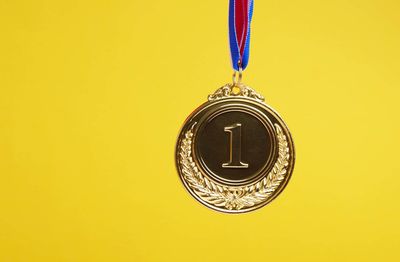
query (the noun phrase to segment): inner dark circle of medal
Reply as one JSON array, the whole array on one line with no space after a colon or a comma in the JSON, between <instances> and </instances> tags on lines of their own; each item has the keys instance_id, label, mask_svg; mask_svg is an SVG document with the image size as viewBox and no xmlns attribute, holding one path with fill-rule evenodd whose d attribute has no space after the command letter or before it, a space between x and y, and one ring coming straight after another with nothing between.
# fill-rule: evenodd
<instances>
[{"instance_id":1,"label":"inner dark circle of medal","mask_svg":"<svg viewBox=\"0 0 400 262\"><path fill-rule=\"evenodd\" d=\"M221 182L234 185L244 183L257 178L259 174L267 168L272 167L276 149L273 125L261 120L260 117L245 110L229 110L216 114L200 126L198 130L196 145L201 164L208 172L213 177Z\"/></svg>"}]
</instances>

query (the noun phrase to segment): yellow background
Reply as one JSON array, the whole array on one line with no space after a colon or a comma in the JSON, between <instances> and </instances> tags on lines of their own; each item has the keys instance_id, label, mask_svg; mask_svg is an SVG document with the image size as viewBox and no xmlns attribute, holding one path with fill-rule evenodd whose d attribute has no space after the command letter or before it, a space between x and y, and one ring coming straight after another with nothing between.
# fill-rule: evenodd
<instances>
[{"instance_id":1,"label":"yellow background","mask_svg":"<svg viewBox=\"0 0 400 262\"><path fill-rule=\"evenodd\" d=\"M400 2L396 0L337 0L255 1L250 63L243 80L264 95L270 105L280 112L292 131L297 151L297 160L293 176L284 192L268 206L246 215L228 215L211 211L195 201L182 186L174 167L174 147L179 130L187 115L205 100L207 95L231 79L227 34L227 1L137 1L22 1L0 0L0 261L311 261L399 261L400 231L399 103L400 99Z\"/></svg>"}]
</instances>

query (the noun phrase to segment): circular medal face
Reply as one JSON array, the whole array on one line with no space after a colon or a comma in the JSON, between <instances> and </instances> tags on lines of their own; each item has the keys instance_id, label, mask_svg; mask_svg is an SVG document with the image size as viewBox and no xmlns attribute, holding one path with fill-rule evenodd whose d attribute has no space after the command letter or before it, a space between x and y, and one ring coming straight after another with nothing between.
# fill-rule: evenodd
<instances>
[{"instance_id":1,"label":"circular medal face","mask_svg":"<svg viewBox=\"0 0 400 262\"><path fill-rule=\"evenodd\" d=\"M257 209L265 205L276 197L283 189L287 183L292 173L295 159L293 141L286 125L277 113L263 102L263 98L252 89L243 85L239 86L238 93L235 94L233 85L226 85L209 96L209 101L198 108L188 117L180 133L176 148L176 164L181 180L189 192L199 201L208 207L220 211L230 213L241 213Z\"/></svg>"}]
</instances>

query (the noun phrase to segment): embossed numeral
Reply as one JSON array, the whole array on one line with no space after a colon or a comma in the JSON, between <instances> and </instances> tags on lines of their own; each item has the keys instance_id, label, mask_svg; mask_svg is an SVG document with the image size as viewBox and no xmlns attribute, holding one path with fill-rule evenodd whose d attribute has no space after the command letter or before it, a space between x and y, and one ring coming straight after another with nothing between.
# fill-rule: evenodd
<instances>
[{"instance_id":1,"label":"embossed numeral","mask_svg":"<svg viewBox=\"0 0 400 262\"><path fill-rule=\"evenodd\" d=\"M241 124L239 123L235 123L234 125L228 126L224 128L224 131L229 133L230 139L230 159L228 163L223 163L222 166L224 168L248 168L249 164L241 162Z\"/></svg>"}]
</instances>

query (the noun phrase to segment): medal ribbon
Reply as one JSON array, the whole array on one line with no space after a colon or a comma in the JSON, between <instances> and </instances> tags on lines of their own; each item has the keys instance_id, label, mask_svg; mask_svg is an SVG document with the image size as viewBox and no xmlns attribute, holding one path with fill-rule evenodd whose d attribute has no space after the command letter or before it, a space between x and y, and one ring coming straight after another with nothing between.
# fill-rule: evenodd
<instances>
[{"instance_id":1,"label":"medal ribbon","mask_svg":"<svg viewBox=\"0 0 400 262\"><path fill-rule=\"evenodd\" d=\"M253 0L230 0L229 5L229 36L230 46L232 65L235 71L239 71L243 70L247 67L249 56L250 29L250 25L252 17L253 9Z\"/></svg>"}]
</instances>

